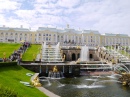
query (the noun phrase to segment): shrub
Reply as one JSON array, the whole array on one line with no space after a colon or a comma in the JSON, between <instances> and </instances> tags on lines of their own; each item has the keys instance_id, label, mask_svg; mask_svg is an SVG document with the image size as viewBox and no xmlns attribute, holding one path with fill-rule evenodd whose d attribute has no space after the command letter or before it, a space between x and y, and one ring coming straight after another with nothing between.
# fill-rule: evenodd
<instances>
[{"instance_id":1,"label":"shrub","mask_svg":"<svg viewBox=\"0 0 130 97\"><path fill-rule=\"evenodd\" d=\"M17 62L0 62L0 67L13 66L17 65Z\"/></svg>"}]
</instances>

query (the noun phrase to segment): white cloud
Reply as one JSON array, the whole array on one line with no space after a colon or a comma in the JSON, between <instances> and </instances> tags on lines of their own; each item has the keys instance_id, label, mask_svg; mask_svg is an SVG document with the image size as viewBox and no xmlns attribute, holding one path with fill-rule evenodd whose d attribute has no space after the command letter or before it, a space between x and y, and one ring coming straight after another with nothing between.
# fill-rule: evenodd
<instances>
[{"instance_id":1,"label":"white cloud","mask_svg":"<svg viewBox=\"0 0 130 97\"><path fill-rule=\"evenodd\" d=\"M79 4L80 2L80 0L59 0L58 3L60 6L68 8L71 8Z\"/></svg>"},{"instance_id":2,"label":"white cloud","mask_svg":"<svg viewBox=\"0 0 130 97\"><path fill-rule=\"evenodd\" d=\"M29 20L34 19L32 18L36 16L35 11L36 10L17 10L16 12L15 10L15 15L16 13L18 17L23 18L21 19Z\"/></svg>"},{"instance_id":3,"label":"white cloud","mask_svg":"<svg viewBox=\"0 0 130 97\"><path fill-rule=\"evenodd\" d=\"M16 25L17 26L22 24L26 26L35 27L50 25L53 25L59 27L66 27L66 24L70 24L70 27L72 27L84 29L88 29L99 30L99 32L104 33L109 33L107 32L114 33L122 33L129 34L130 29L129 24L130 26L130 1L128 0L90 0L92 1L88 0L36 0L31 4L35 7L29 10L23 9L20 8L22 2L18 3L17 0L9 1L11 0L0 0L0 25L7 24L15 26ZM10 13L9 14L10 10L14 10L12 14L14 14L13 17ZM6 11L7 12L3 13L5 9Z\"/></svg>"},{"instance_id":4,"label":"white cloud","mask_svg":"<svg viewBox=\"0 0 130 97\"><path fill-rule=\"evenodd\" d=\"M0 10L14 10L20 7L20 3L16 2L17 1L5 0L0 0Z\"/></svg>"}]
</instances>

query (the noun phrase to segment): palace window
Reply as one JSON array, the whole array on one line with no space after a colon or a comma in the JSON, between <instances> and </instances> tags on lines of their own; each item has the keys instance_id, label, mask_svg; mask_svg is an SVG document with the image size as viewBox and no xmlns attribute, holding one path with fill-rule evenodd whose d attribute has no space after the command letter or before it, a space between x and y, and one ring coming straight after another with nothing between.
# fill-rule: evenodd
<instances>
[{"instance_id":1,"label":"palace window","mask_svg":"<svg viewBox=\"0 0 130 97\"><path fill-rule=\"evenodd\" d=\"M48 37L46 37L46 41L48 41Z\"/></svg>"}]
</instances>

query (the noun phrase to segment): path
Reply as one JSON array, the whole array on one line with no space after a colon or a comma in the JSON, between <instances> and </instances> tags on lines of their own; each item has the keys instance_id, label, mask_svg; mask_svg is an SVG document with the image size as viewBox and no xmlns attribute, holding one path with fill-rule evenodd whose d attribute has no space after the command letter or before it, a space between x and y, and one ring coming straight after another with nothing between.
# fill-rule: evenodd
<instances>
[{"instance_id":1,"label":"path","mask_svg":"<svg viewBox=\"0 0 130 97\"><path fill-rule=\"evenodd\" d=\"M50 97L61 97L53 93L41 86L42 87L35 87L45 94ZM39 73L35 73L31 78L31 81L39 75Z\"/></svg>"}]
</instances>

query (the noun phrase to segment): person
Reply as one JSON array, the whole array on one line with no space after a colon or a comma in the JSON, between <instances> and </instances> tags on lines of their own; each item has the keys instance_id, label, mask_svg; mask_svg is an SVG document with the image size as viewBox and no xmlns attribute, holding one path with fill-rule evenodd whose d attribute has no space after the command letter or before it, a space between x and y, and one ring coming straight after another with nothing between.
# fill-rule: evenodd
<instances>
[{"instance_id":1,"label":"person","mask_svg":"<svg viewBox=\"0 0 130 97\"><path fill-rule=\"evenodd\" d=\"M6 58L4 56L3 61L4 62L6 62Z\"/></svg>"}]
</instances>

